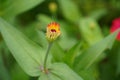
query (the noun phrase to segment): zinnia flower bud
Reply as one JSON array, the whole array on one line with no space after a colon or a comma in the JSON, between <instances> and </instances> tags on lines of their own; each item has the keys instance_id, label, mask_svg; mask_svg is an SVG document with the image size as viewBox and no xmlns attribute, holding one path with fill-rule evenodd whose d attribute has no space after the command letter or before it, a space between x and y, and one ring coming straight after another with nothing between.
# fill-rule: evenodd
<instances>
[{"instance_id":1,"label":"zinnia flower bud","mask_svg":"<svg viewBox=\"0 0 120 80\"><path fill-rule=\"evenodd\" d=\"M52 13L56 13L57 9L57 4L55 2L51 2L49 5L49 8Z\"/></svg>"},{"instance_id":2,"label":"zinnia flower bud","mask_svg":"<svg viewBox=\"0 0 120 80\"><path fill-rule=\"evenodd\" d=\"M119 29L120 29L120 18L117 18L112 21L112 25L110 29L111 34L112 33ZM116 39L120 41L120 32L119 32Z\"/></svg>"},{"instance_id":3,"label":"zinnia flower bud","mask_svg":"<svg viewBox=\"0 0 120 80\"><path fill-rule=\"evenodd\" d=\"M47 29L46 36L49 42L51 42L57 39L60 35L61 34L60 29L60 25L59 24L55 22L50 22L52 23L48 24Z\"/></svg>"}]
</instances>

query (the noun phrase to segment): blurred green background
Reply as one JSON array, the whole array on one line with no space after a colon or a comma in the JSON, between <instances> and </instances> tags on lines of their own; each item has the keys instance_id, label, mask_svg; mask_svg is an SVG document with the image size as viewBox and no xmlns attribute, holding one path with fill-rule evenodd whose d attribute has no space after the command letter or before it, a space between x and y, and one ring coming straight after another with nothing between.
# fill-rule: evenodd
<instances>
[{"instance_id":1,"label":"blurred green background","mask_svg":"<svg viewBox=\"0 0 120 80\"><path fill-rule=\"evenodd\" d=\"M0 0L0 17L4 18L6 21L15 26L26 35L31 39L42 46L45 46L40 44L40 37L37 33L37 29L45 33L46 31L47 24L51 22L55 21L59 23L61 27L61 36L58 42L59 47L64 50L65 53L68 50L79 41L83 43L82 47L81 52L83 51L94 44L102 39L106 36L109 35L111 23L113 19L120 17L120 0ZM98 71L93 71L95 72L94 76L96 77L96 80L120 80L120 42L116 41L112 49L113 50L107 51L106 50L105 55L103 55L103 58L99 61L98 66L99 67ZM0 80L37 80L37 78L31 77L30 77L25 73L24 72L16 62L15 60L6 46L2 38L2 36L0 36ZM87 80L95 80L91 78Z\"/></svg>"}]
</instances>

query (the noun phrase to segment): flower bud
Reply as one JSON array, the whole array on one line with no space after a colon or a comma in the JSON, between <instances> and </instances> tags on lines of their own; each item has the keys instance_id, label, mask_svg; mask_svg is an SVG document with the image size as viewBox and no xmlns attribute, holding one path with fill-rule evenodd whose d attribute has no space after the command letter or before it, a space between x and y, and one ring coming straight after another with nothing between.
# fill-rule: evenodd
<instances>
[{"instance_id":1,"label":"flower bud","mask_svg":"<svg viewBox=\"0 0 120 80\"><path fill-rule=\"evenodd\" d=\"M51 22L49 25L48 23L46 35L48 41L51 42L57 39L60 35L61 34L60 29L60 25L59 24L55 22Z\"/></svg>"},{"instance_id":2,"label":"flower bud","mask_svg":"<svg viewBox=\"0 0 120 80\"><path fill-rule=\"evenodd\" d=\"M49 5L49 8L52 13L56 13L57 9L57 4L55 2L51 2Z\"/></svg>"}]
</instances>

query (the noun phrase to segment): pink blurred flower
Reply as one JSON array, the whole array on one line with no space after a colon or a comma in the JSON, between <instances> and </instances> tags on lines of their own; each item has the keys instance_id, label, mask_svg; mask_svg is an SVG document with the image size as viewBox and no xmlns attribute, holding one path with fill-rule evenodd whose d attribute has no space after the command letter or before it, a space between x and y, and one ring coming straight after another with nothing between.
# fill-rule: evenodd
<instances>
[{"instance_id":1,"label":"pink blurred flower","mask_svg":"<svg viewBox=\"0 0 120 80\"><path fill-rule=\"evenodd\" d=\"M110 29L111 34L112 33L118 29L120 28L120 17L115 19L112 21L112 24ZM120 32L119 32L116 39L120 41Z\"/></svg>"}]
</instances>

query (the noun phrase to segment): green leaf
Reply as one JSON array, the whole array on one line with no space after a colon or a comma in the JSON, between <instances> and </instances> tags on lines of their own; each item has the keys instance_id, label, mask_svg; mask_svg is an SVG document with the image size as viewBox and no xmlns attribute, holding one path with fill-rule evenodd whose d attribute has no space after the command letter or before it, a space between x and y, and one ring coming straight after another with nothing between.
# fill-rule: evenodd
<instances>
[{"instance_id":1,"label":"green leaf","mask_svg":"<svg viewBox=\"0 0 120 80\"><path fill-rule=\"evenodd\" d=\"M58 61L63 61L63 57L65 56L65 52L64 51L57 42L55 42L52 47L51 50L51 54L52 54L55 61L60 62Z\"/></svg>"},{"instance_id":2,"label":"green leaf","mask_svg":"<svg viewBox=\"0 0 120 80\"><path fill-rule=\"evenodd\" d=\"M28 75L33 76L39 76L40 74L40 69L39 71L40 66L42 66L43 59L44 55L44 52L40 46L39 46L35 43L30 40L24 35L15 28L13 27L5 21L4 20L0 18L0 31L8 47L12 53L12 54L16 60L22 68Z\"/></svg>"},{"instance_id":3,"label":"green leaf","mask_svg":"<svg viewBox=\"0 0 120 80\"><path fill-rule=\"evenodd\" d=\"M62 78L62 80L84 80L72 70L65 64L61 63L55 63L54 65L53 63L52 69L54 70L51 72L57 75L60 75L58 76Z\"/></svg>"},{"instance_id":4,"label":"green leaf","mask_svg":"<svg viewBox=\"0 0 120 80\"><path fill-rule=\"evenodd\" d=\"M83 53L81 54L83 55L78 56L77 61L76 59L77 63L76 61L77 64L74 66L76 66L76 70L88 69L96 60L96 59L100 57L101 53L103 53L103 51L107 50L105 49L110 49L112 46L115 40L117 33L118 35L119 30L117 30L117 31L105 38L101 41L97 43L89 48Z\"/></svg>"},{"instance_id":5,"label":"green leaf","mask_svg":"<svg viewBox=\"0 0 120 80\"><path fill-rule=\"evenodd\" d=\"M21 28L22 32L32 40L38 44L43 48L46 49L47 47L48 42L47 41L45 33L41 30L39 30L38 26L35 26L39 24L36 22L32 22L34 23L31 23L28 25Z\"/></svg>"},{"instance_id":6,"label":"green leaf","mask_svg":"<svg viewBox=\"0 0 120 80\"><path fill-rule=\"evenodd\" d=\"M72 65L74 61L74 60L78 54L79 50L80 52L80 46L81 48L82 44L83 43L79 42L73 46L66 54L64 58L64 60L68 65L72 66Z\"/></svg>"},{"instance_id":7,"label":"green leaf","mask_svg":"<svg viewBox=\"0 0 120 80\"><path fill-rule=\"evenodd\" d=\"M85 41L90 45L92 45L99 41L103 38L103 35L102 34L99 26L95 20L91 18L84 18L80 20L79 27L81 34Z\"/></svg>"},{"instance_id":8,"label":"green leaf","mask_svg":"<svg viewBox=\"0 0 120 80\"><path fill-rule=\"evenodd\" d=\"M74 2L71 1L73 0L58 0L62 13L63 11L63 16L70 21L75 23L80 19L81 15L78 8Z\"/></svg>"},{"instance_id":9,"label":"green leaf","mask_svg":"<svg viewBox=\"0 0 120 80\"><path fill-rule=\"evenodd\" d=\"M114 77L114 78L116 77L119 76L120 73L120 41L117 40L117 41L115 41L113 48L111 50L109 53L107 57L108 58L108 61L104 62L102 62L100 67L101 68L101 72L103 72L101 73L101 77L106 75L106 78L110 79L110 78ZM105 74L102 74L102 73L105 73ZM103 67L102 65L104 65ZM111 76L111 77L108 76ZM115 68L116 67L116 68ZM106 70L105 69L106 69ZM104 70L105 70L105 71ZM107 74L106 74L107 73ZM104 78L104 77L103 78ZM106 80L107 80L107 79Z\"/></svg>"},{"instance_id":10,"label":"green leaf","mask_svg":"<svg viewBox=\"0 0 120 80\"><path fill-rule=\"evenodd\" d=\"M48 41L47 41L45 33L41 32L43 31L38 31L37 29L38 37L39 39L37 40L41 40L39 42L41 46L45 49L47 48Z\"/></svg>"},{"instance_id":11,"label":"green leaf","mask_svg":"<svg viewBox=\"0 0 120 80\"><path fill-rule=\"evenodd\" d=\"M6 7L3 12L5 16L15 16L24 12L33 8L37 5L43 2L45 0L28 0L30 1L24 0L11 0L13 1L9 1L9 6L6 6ZM9 13L10 13L10 14L9 15Z\"/></svg>"},{"instance_id":12,"label":"green leaf","mask_svg":"<svg viewBox=\"0 0 120 80\"><path fill-rule=\"evenodd\" d=\"M55 63L51 66L51 70L50 73L46 74L48 75L42 74L42 76L38 79L41 80L84 80L82 78L69 68L66 64L60 63Z\"/></svg>"}]
</instances>

